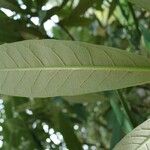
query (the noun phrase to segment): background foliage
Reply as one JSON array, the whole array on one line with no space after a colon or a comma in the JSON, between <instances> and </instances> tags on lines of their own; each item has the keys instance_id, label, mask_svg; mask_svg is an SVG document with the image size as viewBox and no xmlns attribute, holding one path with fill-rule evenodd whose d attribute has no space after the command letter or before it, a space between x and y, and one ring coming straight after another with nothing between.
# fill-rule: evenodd
<instances>
[{"instance_id":1,"label":"background foliage","mask_svg":"<svg viewBox=\"0 0 150 150\"><path fill-rule=\"evenodd\" d=\"M58 150L78 150L82 149L87 150L103 150L112 149L117 142L126 134L139 124L145 120L150 116L150 96L149 85L140 86L124 89L118 91L104 92L72 97L58 97L42 99L32 99L17 97L11 97L1 96L0 105L1 112L0 123L0 140L1 148L6 150L21 149L33 150L35 149L42 150L47 149ZM12 42L30 39L40 39L47 38L71 40L85 41L91 43L106 45L120 48L149 57L150 55L150 13L145 10L135 6L126 0L41 0L0 0L0 43Z\"/></svg>"}]
</instances>

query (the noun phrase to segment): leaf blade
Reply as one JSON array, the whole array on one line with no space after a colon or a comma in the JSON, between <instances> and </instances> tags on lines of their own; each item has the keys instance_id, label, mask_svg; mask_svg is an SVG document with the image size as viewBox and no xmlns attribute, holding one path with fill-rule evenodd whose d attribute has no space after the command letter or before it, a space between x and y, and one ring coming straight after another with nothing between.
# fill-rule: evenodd
<instances>
[{"instance_id":1,"label":"leaf blade","mask_svg":"<svg viewBox=\"0 0 150 150\"><path fill-rule=\"evenodd\" d=\"M150 148L150 136L149 138L150 134L150 119L149 119L137 127L130 133L126 136L115 146L114 150L120 150L127 149L138 150L142 149L140 150L144 149L142 150L146 149L145 150Z\"/></svg>"},{"instance_id":2,"label":"leaf blade","mask_svg":"<svg viewBox=\"0 0 150 150\"><path fill-rule=\"evenodd\" d=\"M126 52L113 48L84 43L80 42L64 41L54 40L28 40L30 41L25 41L8 44L4 44L0 46L0 92L1 94L18 96L29 97L42 97L65 96L77 95L101 91L110 90L132 86L138 85L150 82L149 78L150 72L150 60L144 57Z\"/></svg>"}]
</instances>

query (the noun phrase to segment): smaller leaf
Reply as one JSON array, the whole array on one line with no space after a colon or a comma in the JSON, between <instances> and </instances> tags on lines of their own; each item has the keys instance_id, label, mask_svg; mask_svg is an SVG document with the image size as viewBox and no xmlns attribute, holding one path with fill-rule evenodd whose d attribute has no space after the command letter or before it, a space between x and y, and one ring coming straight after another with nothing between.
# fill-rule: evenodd
<instances>
[{"instance_id":1,"label":"smaller leaf","mask_svg":"<svg viewBox=\"0 0 150 150\"><path fill-rule=\"evenodd\" d=\"M144 42L146 47L149 51L150 53L150 30L147 29L142 26L140 26L140 28L144 38Z\"/></svg>"},{"instance_id":2,"label":"smaller leaf","mask_svg":"<svg viewBox=\"0 0 150 150\"><path fill-rule=\"evenodd\" d=\"M115 114L111 111L111 116L110 120L111 118L110 122L111 120L110 124L112 125L112 134L110 146L110 150L112 150L115 145L119 142L122 137L123 134L122 129L119 123L116 118Z\"/></svg>"},{"instance_id":3,"label":"smaller leaf","mask_svg":"<svg viewBox=\"0 0 150 150\"><path fill-rule=\"evenodd\" d=\"M123 138L115 147L114 150L149 150L150 148L150 119L149 119L137 127L130 133Z\"/></svg>"},{"instance_id":4,"label":"smaller leaf","mask_svg":"<svg viewBox=\"0 0 150 150\"><path fill-rule=\"evenodd\" d=\"M69 119L66 115L60 112L58 116L59 118L59 126L60 132L61 132L63 136L65 141L68 148L68 149L73 150L82 150L82 146L75 133L74 132L73 128Z\"/></svg>"},{"instance_id":5,"label":"smaller leaf","mask_svg":"<svg viewBox=\"0 0 150 150\"><path fill-rule=\"evenodd\" d=\"M112 97L110 101L110 103L112 107L114 113L118 122L122 128L122 129L125 133L129 133L132 129L132 127L129 121L125 115L121 110L119 105L115 98L116 97Z\"/></svg>"}]
</instances>

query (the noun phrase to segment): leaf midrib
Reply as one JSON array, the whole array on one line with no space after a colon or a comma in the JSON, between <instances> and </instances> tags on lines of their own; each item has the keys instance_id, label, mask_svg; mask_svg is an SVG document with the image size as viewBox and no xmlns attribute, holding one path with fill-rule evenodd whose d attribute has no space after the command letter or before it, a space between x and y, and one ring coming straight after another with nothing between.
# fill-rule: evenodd
<instances>
[{"instance_id":1,"label":"leaf midrib","mask_svg":"<svg viewBox=\"0 0 150 150\"><path fill-rule=\"evenodd\" d=\"M64 66L60 67L38 67L22 68L1 68L0 71L33 71L44 70L42 71L46 70L44 71L49 70L92 70L107 71L107 70L112 71L110 70L115 71L124 71L139 72L150 72L150 67L139 67L127 66L129 67L125 66L118 66L120 67L116 66Z\"/></svg>"}]
</instances>

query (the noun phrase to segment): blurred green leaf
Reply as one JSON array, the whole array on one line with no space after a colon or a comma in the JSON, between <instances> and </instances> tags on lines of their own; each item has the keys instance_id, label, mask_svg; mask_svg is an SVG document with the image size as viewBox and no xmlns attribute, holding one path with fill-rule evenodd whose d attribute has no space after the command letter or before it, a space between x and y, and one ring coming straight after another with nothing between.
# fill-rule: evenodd
<instances>
[{"instance_id":1,"label":"blurred green leaf","mask_svg":"<svg viewBox=\"0 0 150 150\"><path fill-rule=\"evenodd\" d=\"M129 0L130 2L136 5L141 8L145 8L143 9L150 11L150 6L149 8L150 4L150 1L148 0Z\"/></svg>"},{"instance_id":2,"label":"blurred green leaf","mask_svg":"<svg viewBox=\"0 0 150 150\"><path fill-rule=\"evenodd\" d=\"M82 150L82 147L80 142L76 136L74 132L73 127L71 124L71 123L66 115L60 112L58 116L59 120L59 128L61 132L63 135L65 141L68 148L68 149L73 150Z\"/></svg>"},{"instance_id":3,"label":"blurred green leaf","mask_svg":"<svg viewBox=\"0 0 150 150\"><path fill-rule=\"evenodd\" d=\"M150 30L147 29L142 26L140 26L142 33L142 34L144 38L145 45L149 52L150 54Z\"/></svg>"},{"instance_id":4,"label":"blurred green leaf","mask_svg":"<svg viewBox=\"0 0 150 150\"><path fill-rule=\"evenodd\" d=\"M111 105L117 120L119 124L122 129L126 134L130 132L130 130L131 132L133 128L128 119L125 115L121 110L119 105L116 99L114 98L116 97L112 97L110 101L110 103Z\"/></svg>"},{"instance_id":5,"label":"blurred green leaf","mask_svg":"<svg viewBox=\"0 0 150 150\"><path fill-rule=\"evenodd\" d=\"M110 149L114 149L113 148L121 139L123 135L122 128L122 127L119 123L114 112L110 112L113 113L111 115L111 119L110 123L111 123L113 127L111 128L113 128L111 140Z\"/></svg>"}]
</instances>

